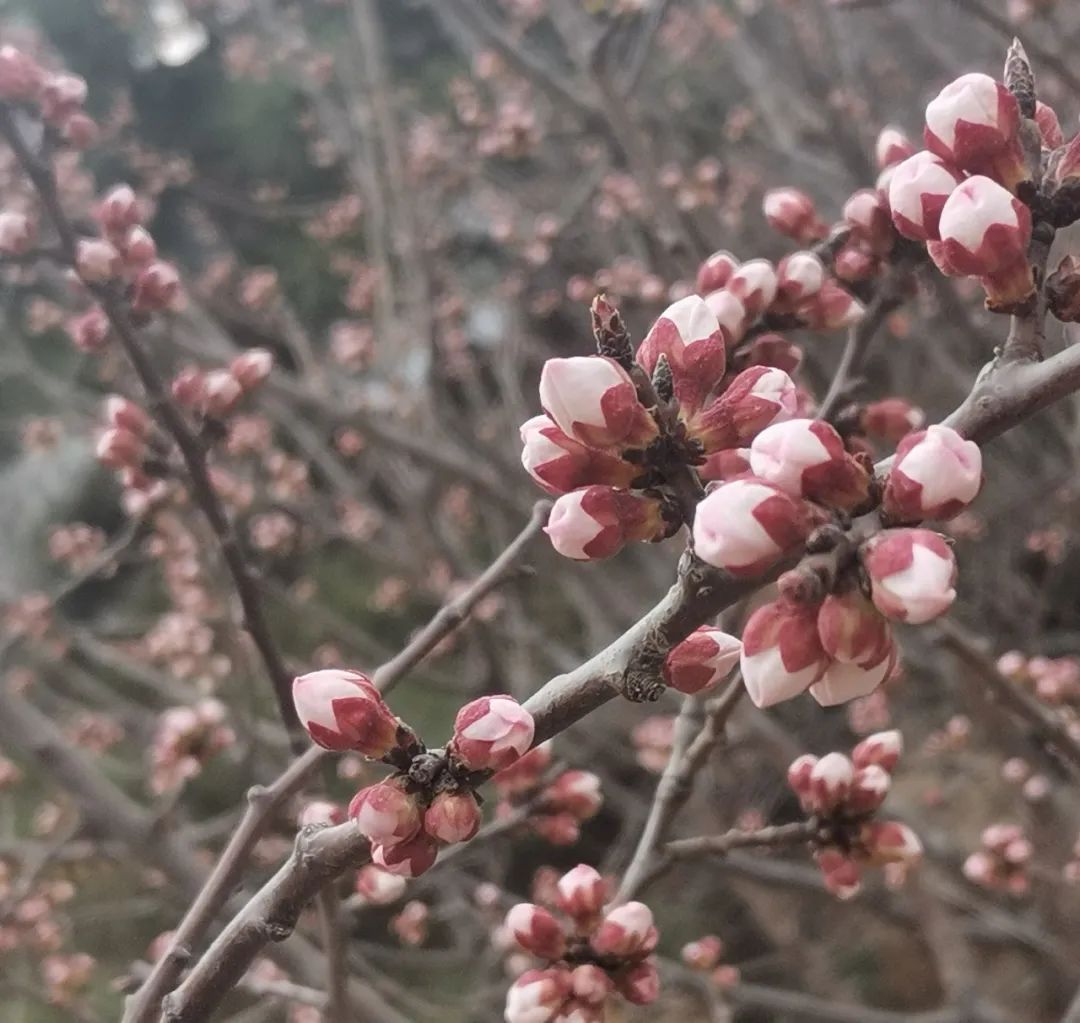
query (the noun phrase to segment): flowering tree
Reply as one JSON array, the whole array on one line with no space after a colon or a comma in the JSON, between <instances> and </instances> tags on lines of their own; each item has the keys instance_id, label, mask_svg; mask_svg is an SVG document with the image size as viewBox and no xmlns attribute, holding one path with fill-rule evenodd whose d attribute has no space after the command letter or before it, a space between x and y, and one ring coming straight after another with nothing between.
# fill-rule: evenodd
<instances>
[{"instance_id":1,"label":"flowering tree","mask_svg":"<svg viewBox=\"0 0 1080 1023\"><path fill-rule=\"evenodd\" d=\"M383 912L402 947L424 951L439 927L476 970L467 992L514 1023L613 1021L628 1009L694 998L703 1019L756 1009L777 1019L982 1020L1005 1018L980 984L962 914L1072 975L1078 933L1052 907L1059 884L1079 878L1075 807L1054 808L1055 780L1080 772L1080 661L988 646L950 615L970 563L953 548L977 532L978 495L995 470L981 446L1080 390L1080 351L1067 332L1080 318L1080 269L1059 239L1080 217L1080 136L1067 138L1019 41L1009 47L1002 78L963 73L926 104L921 149L899 128L885 127L876 140L877 179L849 195L831 224L798 188L768 189L761 212L790 249L778 260L700 253L685 216L720 173L699 165L692 182L656 165L640 127L603 60L640 5L590 15L574 4L507 4L506 21L465 0L433 5L440 26L482 46L500 102L486 112L474 81L456 80L454 100L470 145L426 122L404 147L389 96L380 11L358 0L349 7L373 134L350 123L349 94L333 96L301 15L252 4L253 34L215 23L247 72L260 63L251 39L279 45L274 59L299 77L357 195L341 196L306 224L347 280L344 317L316 343L271 269L247 269L236 284L247 319L233 329L220 297L236 261L185 278L160 242L168 188L190 189L195 168L137 149L146 187L89 178L84 162L122 140L117 110L92 118L88 86L34 38L0 47L0 135L7 144L0 248L11 293L34 296L110 391L96 426L95 459L113 475L125 521L111 536L82 523L55 530L49 549L71 572L54 592L23 592L5 609L5 654L21 655L0 693L0 782L21 812L42 777L66 794L36 810L44 840L0 863L0 946L32 961L37 982L3 975L30 996L94 1019L95 955L68 938L74 885L63 870L123 849L170 918L124 955L124 1021L202 1021L252 998L304 1020L448 1018L431 977L396 976L360 922ZM452 148L491 159L477 176L537 145L532 90L587 125L629 169L602 175L597 215L646 221L660 273L622 269L567 284L572 310L593 329L535 365L482 356L462 343L462 295L438 280L429 257L454 241L424 236L424 220L461 182L447 172L414 203L403 189ZM661 931L664 903L703 864L827 897L915 927L937 971L939 993L915 1016L747 980L714 926L683 935L681 955ZM891 805L911 757L888 709L907 654L925 658L928 640L972 682L1001 777L1042 809L1046 843L991 815L977 841L959 847L910 800ZM864 394L875 338L904 330L903 308L934 288L950 316L962 304L945 279L982 297L997 346L953 412L926 426L917 394ZM440 606L425 624L390 640L320 600L346 542L363 551L382 610L406 603L405 575L440 565L426 582ZM64 601L142 550L152 563L163 612L111 643L66 619ZM744 764L785 776L771 813L700 811L705 766ZM538 61L523 39L549 16L590 85L580 94ZM621 698L636 751L626 762L587 738L602 706ZM547 497L521 500L497 440L507 415L520 423L520 465ZM972 717L956 715L922 740L919 756L944 756L969 741ZM496 848L511 856L535 843L570 853L522 860L530 880L485 877ZM537 222L523 258L539 275L571 217ZM787 725L801 707L844 708L854 743L821 714L813 744ZM635 38L645 60L658 31L678 54L680 21L659 3ZM392 688L427 671L454 703L449 715ZM454 386L431 387L440 436L407 368L418 353ZM619 306L670 300L636 341ZM119 773L111 762L133 740L150 771ZM164 19L194 47L206 39L179 7ZM669 591L644 614L631 602L643 579ZM827 373L810 374L830 334L845 338ZM678 716L645 716L640 704L678 700ZM1038 926L1007 900L1042 897ZM614 557L611 588L582 564ZM365 261L348 254L362 207ZM611 855L574 849L591 828ZM655 773L644 815L628 809ZM67 726L72 702L100 708ZM659 555L635 560L635 544L661 545ZM559 630L584 634L587 658ZM600 820L614 796L621 824ZM545 569L523 583L526 557ZM293 632L316 620L318 641ZM938 781L922 802L946 801Z\"/></svg>"}]
</instances>

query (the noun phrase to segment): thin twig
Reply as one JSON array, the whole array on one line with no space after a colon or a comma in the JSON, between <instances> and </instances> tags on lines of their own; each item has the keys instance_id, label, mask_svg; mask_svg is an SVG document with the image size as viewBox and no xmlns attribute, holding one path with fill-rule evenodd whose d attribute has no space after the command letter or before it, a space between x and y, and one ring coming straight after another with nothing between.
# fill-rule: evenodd
<instances>
[{"instance_id":1,"label":"thin twig","mask_svg":"<svg viewBox=\"0 0 1080 1023\"><path fill-rule=\"evenodd\" d=\"M348 1001L347 978L347 966L345 956L345 944L343 940L339 897L334 885L330 883L318 893L316 900L322 945L326 961L327 1004L324 1015L328 1023L350 1023L352 1016Z\"/></svg>"}]
</instances>

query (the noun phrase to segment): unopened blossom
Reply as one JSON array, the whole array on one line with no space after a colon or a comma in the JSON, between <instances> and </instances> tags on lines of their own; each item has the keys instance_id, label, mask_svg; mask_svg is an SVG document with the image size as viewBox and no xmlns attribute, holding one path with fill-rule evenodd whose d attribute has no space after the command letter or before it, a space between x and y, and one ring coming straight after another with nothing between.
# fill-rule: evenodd
<instances>
[{"instance_id":1,"label":"unopened blossom","mask_svg":"<svg viewBox=\"0 0 1080 1023\"><path fill-rule=\"evenodd\" d=\"M387 905L400 899L406 888L406 879L373 864L369 864L360 868L356 876L355 891L366 904L375 905Z\"/></svg>"},{"instance_id":2,"label":"unopened blossom","mask_svg":"<svg viewBox=\"0 0 1080 1023\"><path fill-rule=\"evenodd\" d=\"M870 813L878 809L883 803L891 787L891 775L879 765L870 765L860 768L856 766L845 802L847 807L854 814L861 815Z\"/></svg>"},{"instance_id":3,"label":"unopened blossom","mask_svg":"<svg viewBox=\"0 0 1080 1023\"><path fill-rule=\"evenodd\" d=\"M826 889L840 900L847 900L857 894L861 886L861 868L857 862L837 849L831 847L822 850L815 855Z\"/></svg>"},{"instance_id":4,"label":"unopened blossom","mask_svg":"<svg viewBox=\"0 0 1080 1023\"><path fill-rule=\"evenodd\" d=\"M778 264L777 304L781 311L791 311L804 300L811 298L819 293L828 275L823 262L815 253L808 251L800 251L786 255Z\"/></svg>"},{"instance_id":5,"label":"unopened blossom","mask_svg":"<svg viewBox=\"0 0 1080 1023\"><path fill-rule=\"evenodd\" d=\"M36 97L42 85L44 74L43 70L31 56L11 45L2 45L0 49L0 99L7 100L22 101Z\"/></svg>"},{"instance_id":6,"label":"unopened blossom","mask_svg":"<svg viewBox=\"0 0 1080 1023\"><path fill-rule=\"evenodd\" d=\"M795 312L804 325L813 329L824 330L832 330L850 327L862 320L865 315L865 308L861 302L832 279L827 279L820 290L814 295L800 303Z\"/></svg>"},{"instance_id":7,"label":"unopened blossom","mask_svg":"<svg viewBox=\"0 0 1080 1023\"><path fill-rule=\"evenodd\" d=\"M723 288L705 295L704 300L709 310L716 318L723 331L728 348L734 348L743 338L753 319L747 308L741 299L727 288Z\"/></svg>"},{"instance_id":8,"label":"unopened blossom","mask_svg":"<svg viewBox=\"0 0 1080 1023\"><path fill-rule=\"evenodd\" d=\"M474 837L480 827L481 816L476 797L470 790L446 791L436 794L423 816L423 828L428 835L440 842L447 844L453 844L466 841Z\"/></svg>"},{"instance_id":9,"label":"unopened blossom","mask_svg":"<svg viewBox=\"0 0 1080 1023\"><path fill-rule=\"evenodd\" d=\"M531 791L539 785L543 776L552 764L553 754L551 742L547 741L534 747L511 764L494 775L492 782L502 795L516 795Z\"/></svg>"},{"instance_id":10,"label":"unopened blossom","mask_svg":"<svg viewBox=\"0 0 1080 1023\"><path fill-rule=\"evenodd\" d=\"M707 395L723 378L727 359L725 337L717 318L702 298L690 294L668 307L655 322L637 350L636 360L651 377L661 356L665 357L671 372L675 399L684 410L694 410L702 405Z\"/></svg>"},{"instance_id":11,"label":"unopened blossom","mask_svg":"<svg viewBox=\"0 0 1080 1023\"><path fill-rule=\"evenodd\" d=\"M456 715L451 749L458 760L470 770L500 770L507 767L526 752L532 744L535 726L532 715L508 695L484 696L465 705Z\"/></svg>"},{"instance_id":12,"label":"unopened blossom","mask_svg":"<svg viewBox=\"0 0 1080 1023\"><path fill-rule=\"evenodd\" d=\"M594 951L601 956L612 956L629 957L643 955L654 950L657 940L657 932L653 922L653 915L647 906L640 902L632 901L620 905L608 911L593 934L590 943Z\"/></svg>"},{"instance_id":13,"label":"unopened blossom","mask_svg":"<svg viewBox=\"0 0 1080 1023\"><path fill-rule=\"evenodd\" d=\"M0 253L11 255L20 255L26 253L33 245L36 238L36 229L30 218L21 212L10 210L0 211Z\"/></svg>"},{"instance_id":14,"label":"unopened blossom","mask_svg":"<svg viewBox=\"0 0 1080 1023\"><path fill-rule=\"evenodd\" d=\"M629 542L662 539L669 531L669 524L664 518L662 505L654 498L605 486L591 486L562 495L553 506L544 530L556 551L566 557L576 560L597 560L612 556Z\"/></svg>"},{"instance_id":15,"label":"unopened blossom","mask_svg":"<svg viewBox=\"0 0 1080 1023\"><path fill-rule=\"evenodd\" d=\"M763 200L763 212L770 226L779 233L791 238L802 244L821 240L828 232L828 226L820 218L813 200L805 193L795 188L777 188L766 193Z\"/></svg>"},{"instance_id":16,"label":"unopened blossom","mask_svg":"<svg viewBox=\"0 0 1080 1023\"><path fill-rule=\"evenodd\" d=\"M711 626L701 626L686 639L675 646L667 655L663 669L664 680L671 687L685 694L695 694L713 689L724 679L739 662L742 644L738 638Z\"/></svg>"},{"instance_id":17,"label":"unopened blossom","mask_svg":"<svg viewBox=\"0 0 1080 1023\"><path fill-rule=\"evenodd\" d=\"M657 968L650 959L636 964L619 976L616 982L619 991L626 1000L636 1005L650 1005L658 998L660 982Z\"/></svg>"},{"instance_id":18,"label":"unopened blossom","mask_svg":"<svg viewBox=\"0 0 1080 1023\"><path fill-rule=\"evenodd\" d=\"M970 881L981 886L1014 894L1025 894L1030 886L1028 867L1034 855L1034 847L1022 828L1016 825L999 823L988 826L981 835L982 849L971 854L965 861L962 868L965 877Z\"/></svg>"},{"instance_id":19,"label":"unopened blossom","mask_svg":"<svg viewBox=\"0 0 1080 1023\"><path fill-rule=\"evenodd\" d=\"M267 379L274 365L274 355L266 349L260 348L252 348L233 359L229 367L229 371L245 392L255 389Z\"/></svg>"},{"instance_id":20,"label":"unopened blossom","mask_svg":"<svg viewBox=\"0 0 1080 1023\"><path fill-rule=\"evenodd\" d=\"M758 575L776 562L784 553L797 547L808 536L813 524L809 512L804 503L771 484L751 477L731 481L717 486L698 506L693 526L693 545L696 556L706 563L739 576Z\"/></svg>"},{"instance_id":21,"label":"unopened blossom","mask_svg":"<svg viewBox=\"0 0 1080 1023\"><path fill-rule=\"evenodd\" d=\"M88 353L98 353L106 346L112 326L102 307L94 306L82 314L72 319L67 323L66 328L74 346L81 351Z\"/></svg>"},{"instance_id":22,"label":"unopened blossom","mask_svg":"<svg viewBox=\"0 0 1080 1023\"><path fill-rule=\"evenodd\" d=\"M696 278L695 290L698 294L703 296L724 287L739 265L738 259L729 252L721 250L710 255L699 267Z\"/></svg>"},{"instance_id":23,"label":"unopened blossom","mask_svg":"<svg viewBox=\"0 0 1080 1023\"><path fill-rule=\"evenodd\" d=\"M125 262L131 266L140 267L147 265L155 261L157 257L157 250L155 242L149 232L140 225L133 228L129 231L122 245L120 246Z\"/></svg>"},{"instance_id":24,"label":"unopened blossom","mask_svg":"<svg viewBox=\"0 0 1080 1023\"><path fill-rule=\"evenodd\" d=\"M851 230L852 237L864 245L876 256L886 256L891 250L895 241L888 200L876 189L862 189L852 194L845 203L842 213L845 222Z\"/></svg>"},{"instance_id":25,"label":"unopened blossom","mask_svg":"<svg viewBox=\"0 0 1080 1023\"><path fill-rule=\"evenodd\" d=\"M522 974L508 990L504 1018L507 1023L549 1023L555 1019L570 992L571 982L569 972L563 969L529 970Z\"/></svg>"},{"instance_id":26,"label":"unopened blossom","mask_svg":"<svg viewBox=\"0 0 1080 1023\"><path fill-rule=\"evenodd\" d=\"M723 449L744 447L760 432L771 424L793 418L797 409L797 388L784 370L756 365L739 373L723 393L687 421L687 430L691 437L700 442L707 454Z\"/></svg>"},{"instance_id":27,"label":"unopened blossom","mask_svg":"<svg viewBox=\"0 0 1080 1023\"><path fill-rule=\"evenodd\" d=\"M747 318L752 321L760 317L771 304L776 296L778 285L778 278L776 270L771 262L765 259L754 259L739 265L725 286L725 290L736 297L742 302Z\"/></svg>"},{"instance_id":28,"label":"unopened blossom","mask_svg":"<svg viewBox=\"0 0 1080 1023\"><path fill-rule=\"evenodd\" d=\"M750 473L749 448L737 448L718 451L708 455L703 463L697 467L698 476L704 481L720 482L731 480Z\"/></svg>"},{"instance_id":29,"label":"unopened blossom","mask_svg":"<svg viewBox=\"0 0 1080 1023\"><path fill-rule=\"evenodd\" d=\"M115 427L106 430L99 436L95 449L96 458L104 465L113 469L133 468L140 466L146 455L146 445L142 436L124 428Z\"/></svg>"},{"instance_id":30,"label":"unopened blossom","mask_svg":"<svg viewBox=\"0 0 1080 1023\"><path fill-rule=\"evenodd\" d=\"M893 224L898 232L905 237L917 241L935 240L939 238L939 227L941 212L949 196L964 179L961 173L932 153L921 151L908 158L895 168L890 178L888 196Z\"/></svg>"},{"instance_id":31,"label":"unopened blossom","mask_svg":"<svg viewBox=\"0 0 1080 1023\"><path fill-rule=\"evenodd\" d=\"M82 239L77 243L75 260L77 272L82 280L91 283L102 283L113 279L120 271L122 260L121 254L109 241L102 239Z\"/></svg>"},{"instance_id":32,"label":"unopened blossom","mask_svg":"<svg viewBox=\"0 0 1080 1023\"><path fill-rule=\"evenodd\" d=\"M869 821L860 834L860 843L863 847L865 860L870 866L883 866L891 864L898 864L908 868L917 865L923 858L923 845L916 833L908 826L898 821Z\"/></svg>"},{"instance_id":33,"label":"unopened blossom","mask_svg":"<svg viewBox=\"0 0 1080 1023\"><path fill-rule=\"evenodd\" d=\"M589 1006L603 1006L613 988L613 984L607 973L600 967L594 964L586 963L574 968L571 975L572 992L576 1000Z\"/></svg>"},{"instance_id":34,"label":"unopened blossom","mask_svg":"<svg viewBox=\"0 0 1080 1023\"><path fill-rule=\"evenodd\" d=\"M423 819L420 806L415 797L407 791L404 782L398 779L392 779L363 788L355 795L348 807L348 816L356 822L358 830L375 844L389 845L411 839L419 830Z\"/></svg>"},{"instance_id":35,"label":"unopened blossom","mask_svg":"<svg viewBox=\"0 0 1080 1023\"><path fill-rule=\"evenodd\" d=\"M411 839L390 845L372 845L372 862L377 866L395 875L406 878L411 878L419 876L428 870L434 863L438 854L438 843L422 832L420 832Z\"/></svg>"},{"instance_id":36,"label":"unopened blossom","mask_svg":"<svg viewBox=\"0 0 1080 1023\"><path fill-rule=\"evenodd\" d=\"M542 802L545 808L551 808L568 813L580 821L589 819L597 814L603 804L603 799L600 778L592 772L581 770L568 770L561 773L552 784L544 789Z\"/></svg>"},{"instance_id":37,"label":"unopened blossom","mask_svg":"<svg viewBox=\"0 0 1080 1023\"><path fill-rule=\"evenodd\" d=\"M852 752L852 760L857 768L877 765L890 772L894 769L903 751L903 739L899 730L890 730L870 735L855 746Z\"/></svg>"},{"instance_id":38,"label":"unopened blossom","mask_svg":"<svg viewBox=\"0 0 1080 1023\"><path fill-rule=\"evenodd\" d=\"M890 625L870 602L856 588L844 592L827 595L818 612L817 625L823 649L833 661L820 681L811 688L811 693L822 705L829 706L867 695L888 678L895 663L896 651Z\"/></svg>"},{"instance_id":39,"label":"unopened blossom","mask_svg":"<svg viewBox=\"0 0 1080 1023\"><path fill-rule=\"evenodd\" d=\"M1035 121L1038 128L1044 149L1055 150L1064 145L1065 139L1058 116L1055 110L1047 104L1037 100L1036 105Z\"/></svg>"},{"instance_id":40,"label":"unopened blossom","mask_svg":"<svg viewBox=\"0 0 1080 1023\"><path fill-rule=\"evenodd\" d=\"M139 272L135 279L132 294L132 308L136 311L145 313L169 309L175 304L180 292L180 279L176 268L168 262L158 260L151 263Z\"/></svg>"},{"instance_id":41,"label":"unopened blossom","mask_svg":"<svg viewBox=\"0 0 1080 1023\"><path fill-rule=\"evenodd\" d=\"M899 523L952 518L974 500L982 485L982 461L980 449L976 443L964 439L948 426L932 425L925 430L908 434L899 444L883 495L883 508L889 520Z\"/></svg>"},{"instance_id":42,"label":"unopened blossom","mask_svg":"<svg viewBox=\"0 0 1080 1023\"><path fill-rule=\"evenodd\" d=\"M861 429L868 435L896 443L913 431L919 429L925 420L924 413L905 399L899 398L887 398L866 404L861 411L859 422Z\"/></svg>"},{"instance_id":43,"label":"unopened blossom","mask_svg":"<svg viewBox=\"0 0 1080 1023\"><path fill-rule=\"evenodd\" d=\"M125 430L145 439L151 427L151 420L147 412L137 404L128 399L118 395L111 395L106 399L105 408L105 417L109 424L118 429Z\"/></svg>"},{"instance_id":44,"label":"unopened blossom","mask_svg":"<svg viewBox=\"0 0 1080 1023\"><path fill-rule=\"evenodd\" d=\"M127 237L130 230L139 224L141 217L137 198L130 185L122 184L111 188L100 201L94 214L107 236L114 239Z\"/></svg>"},{"instance_id":45,"label":"unopened blossom","mask_svg":"<svg viewBox=\"0 0 1080 1023\"><path fill-rule=\"evenodd\" d=\"M915 146L905 133L901 129L890 125L882 129L875 143L875 158L879 169L885 169L900 163L915 153Z\"/></svg>"},{"instance_id":46,"label":"unopened blossom","mask_svg":"<svg viewBox=\"0 0 1080 1023\"><path fill-rule=\"evenodd\" d=\"M1059 187L1076 182L1080 177L1080 134L1077 134L1053 161L1053 173L1054 181Z\"/></svg>"},{"instance_id":47,"label":"unopened blossom","mask_svg":"<svg viewBox=\"0 0 1080 1023\"><path fill-rule=\"evenodd\" d=\"M747 692L755 706L764 708L794 697L805 691L822 677L829 665L829 659L822 647L817 629L816 608L781 600L763 605L750 616L743 630L742 673Z\"/></svg>"},{"instance_id":48,"label":"unopened blossom","mask_svg":"<svg viewBox=\"0 0 1080 1023\"><path fill-rule=\"evenodd\" d=\"M524 949L541 958L554 960L562 957L566 946L566 936L558 920L545 908L529 903L521 903L514 906L509 912L505 921L507 929Z\"/></svg>"},{"instance_id":49,"label":"unopened blossom","mask_svg":"<svg viewBox=\"0 0 1080 1023\"><path fill-rule=\"evenodd\" d=\"M82 106L88 96L88 87L86 81L80 76L65 72L46 74L42 84L38 98L43 119L51 123L59 124L68 116Z\"/></svg>"},{"instance_id":50,"label":"unopened blossom","mask_svg":"<svg viewBox=\"0 0 1080 1023\"><path fill-rule=\"evenodd\" d=\"M202 380L202 407L208 415L220 418L229 414L243 397L244 391L240 383L230 370L220 369L206 373Z\"/></svg>"},{"instance_id":51,"label":"unopened blossom","mask_svg":"<svg viewBox=\"0 0 1080 1023\"><path fill-rule=\"evenodd\" d=\"M922 624L944 613L955 599L956 562L951 550L940 534L924 529L890 529L877 534L863 546L859 555L870 578L872 599L878 610L888 618L913 624Z\"/></svg>"},{"instance_id":52,"label":"unopened blossom","mask_svg":"<svg viewBox=\"0 0 1080 1023\"><path fill-rule=\"evenodd\" d=\"M607 897L607 886L601 875L594 868L581 863L563 875L557 882L557 896L559 908L576 921L587 921L597 916L602 909Z\"/></svg>"},{"instance_id":53,"label":"unopened blossom","mask_svg":"<svg viewBox=\"0 0 1080 1023\"><path fill-rule=\"evenodd\" d=\"M359 672L337 669L324 669L297 677L293 682L293 697L300 722L319 746L336 751L355 750L368 757L379 758L398 745L400 722L389 710L371 680Z\"/></svg>"},{"instance_id":54,"label":"unopened blossom","mask_svg":"<svg viewBox=\"0 0 1080 1023\"><path fill-rule=\"evenodd\" d=\"M533 479L550 494L559 495L594 484L626 489L640 473L640 468L610 452L586 446L564 433L547 415L537 415L521 426L520 433L523 446L521 458L523 466Z\"/></svg>"},{"instance_id":55,"label":"unopened blossom","mask_svg":"<svg viewBox=\"0 0 1080 1023\"><path fill-rule=\"evenodd\" d=\"M658 434L656 423L638 399L636 388L628 373L612 359L599 356L548 359L543 368L539 387L541 403L545 411L564 433L592 447L624 449L646 447Z\"/></svg>"}]
</instances>

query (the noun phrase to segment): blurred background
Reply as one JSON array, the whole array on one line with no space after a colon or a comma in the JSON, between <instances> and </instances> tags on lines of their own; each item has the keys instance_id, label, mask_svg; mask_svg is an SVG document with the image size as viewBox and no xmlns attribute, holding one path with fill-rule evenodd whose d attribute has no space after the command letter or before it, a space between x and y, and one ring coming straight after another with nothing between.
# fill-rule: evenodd
<instances>
[{"instance_id":1,"label":"blurred background","mask_svg":"<svg viewBox=\"0 0 1080 1023\"><path fill-rule=\"evenodd\" d=\"M85 77L103 137L85 156L61 157L60 182L70 214L84 219L101 189L127 180L153 211L148 221L161 251L183 268L185 307L150 335L162 371L218 363L255 344L273 350L278 368L260 397L232 418L214 476L252 550L277 637L295 669L344 664L367 670L384 661L522 528L539 493L519 465L518 425L537 412L536 379L544 358L590 350L588 301L606 291L638 338L714 249L777 259L793 246L768 228L760 208L766 189L796 185L833 221L848 194L875 183L874 138L889 123L918 138L927 99L965 70L998 75L1011 34L1022 34L1045 100L1071 137L1080 111L1080 5L1067 0L302 0L11 0L0 4L0 37ZM668 966L661 1003L630 1018L778 1022L805 1019L899 1022L948 1002L958 971L975 976L1004 1021L1059 1020L1080 978L1076 781L1027 733L985 702L977 676L926 630L904 636L905 674L870 698L828 712L800 699L766 716L741 707L678 826L685 835L798 816L782 775L793 754L846 748L868 730L901 726L909 747L889 803L920 832L931 855L924 871L899 891L878 880L850 904L826 896L809 862L750 855L694 863L650 892ZM81 354L68 340L69 287L48 268L5 267L0 306L0 657L9 698L34 707L144 813L190 840L208 864L232 829L247 786L280 772L289 754L258 665L232 629L229 593L206 529L177 494L151 513L134 505L92 453L105 394L138 392L119 353ZM672 693L654 707L610 704L554 743L559 761L601 776L605 806L579 829L535 828L466 850L387 906L358 906L349 918L354 971L409 1020L497 1020L509 976L493 930L502 900L527 894L537 867L625 866L644 819L678 704ZM26 749L5 748L0 763L0 1020L117 1019L125 988L188 902L166 869L108 833ZM1056 680L1046 704L1072 721L1080 701L1078 406L1069 400L987 447L987 485L974 511L950 524L962 568L956 618L993 658L1015 649ZM442 735L463 700L489 691L528 695L620 634L671 585L679 544L633 549L599 565L564 563L539 539L519 573L394 693L393 708L423 734ZM1005 332L973 290L929 276L871 349L859 398L908 397L934 422L957 405ZM1021 824L1037 849L1024 892L989 891L965 881L960 867L989 823ZM264 963L262 979L232 995L220 1018L307 1022L319 1009L281 995L279 967ZM843 334L794 335L806 350L799 379L820 394L839 358ZM256 886L289 851L300 802L262 840L246 883ZM707 933L723 938L723 978L678 966L681 945ZM344 756L307 796L345 803L368 769ZM26 187L6 150L0 154L3 206L25 202ZM800 1009L783 1003L782 989L805 993Z\"/></svg>"}]
</instances>

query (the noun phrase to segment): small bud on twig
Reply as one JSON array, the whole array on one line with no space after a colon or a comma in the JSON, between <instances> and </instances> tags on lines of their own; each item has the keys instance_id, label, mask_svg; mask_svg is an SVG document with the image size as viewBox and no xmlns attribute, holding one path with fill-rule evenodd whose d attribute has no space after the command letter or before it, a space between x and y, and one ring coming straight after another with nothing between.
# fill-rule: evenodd
<instances>
[{"instance_id":1,"label":"small bud on twig","mask_svg":"<svg viewBox=\"0 0 1080 1023\"><path fill-rule=\"evenodd\" d=\"M1007 51L1004 72L1005 85L1018 101L1021 114L1027 118L1034 118L1036 111L1036 85L1033 70L1024 48L1019 39L1014 38Z\"/></svg>"},{"instance_id":2,"label":"small bud on twig","mask_svg":"<svg viewBox=\"0 0 1080 1023\"><path fill-rule=\"evenodd\" d=\"M595 297L591 306L593 332L599 355L612 358L628 371L633 364L633 349L629 333L618 309L602 294Z\"/></svg>"}]
</instances>

